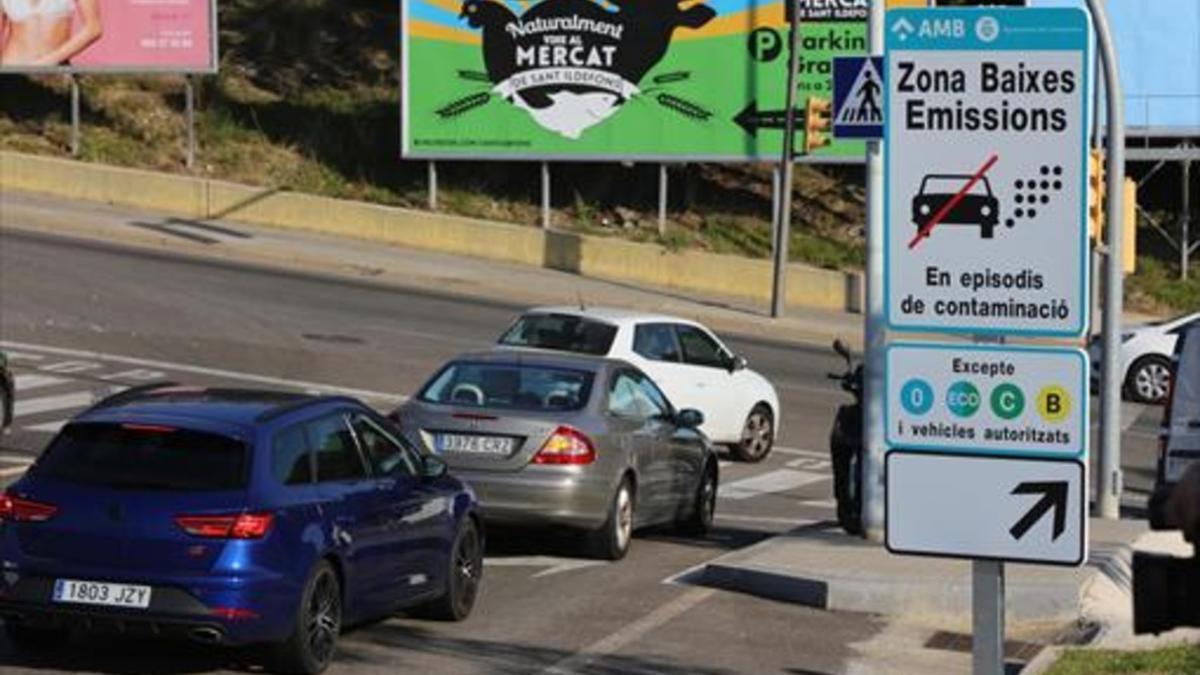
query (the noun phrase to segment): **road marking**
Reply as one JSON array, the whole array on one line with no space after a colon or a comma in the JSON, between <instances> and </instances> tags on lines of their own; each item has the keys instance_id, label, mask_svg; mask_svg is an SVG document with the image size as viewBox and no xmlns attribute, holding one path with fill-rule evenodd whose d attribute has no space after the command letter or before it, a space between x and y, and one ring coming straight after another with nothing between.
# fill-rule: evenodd
<instances>
[{"instance_id":1,"label":"road marking","mask_svg":"<svg viewBox=\"0 0 1200 675\"><path fill-rule=\"evenodd\" d=\"M742 522L789 525L795 527L799 527L812 524L819 521L803 518L793 518L743 515L739 514L718 513L713 514L716 520L726 520ZM808 502L801 502L807 505Z\"/></svg>"},{"instance_id":2,"label":"road marking","mask_svg":"<svg viewBox=\"0 0 1200 675\"><path fill-rule=\"evenodd\" d=\"M716 593L715 589L703 588L693 588L611 634L574 654L555 663L540 672L544 675L574 675L589 671L588 665L593 659L614 653L630 643L645 636L656 629L687 612Z\"/></svg>"},{"instance_id":3,"label":"road marking","mask_svg":"<svg viewBox=\"0 0 1200 675\"><path fill-rule=\"evenodd\" d=\"M828 479L829 475L786 469L781 469L721 485L718 491L718 497L726 499L737 500L753 498L766 494L783 492Z\"/></svg>"},{"instance_id":4,"label":"road marking","mask_svg":"<svg viewBox=\"0 0 1200 675\"><path fill-rule=\"evenodd\" d=\"M11 350L7 350L7 355L10 360L20 360L41 361L45 359L44 355L30 353Z\"/></svg>"},{"instance_id":5,"label":"road marking","mask_svg":"<svg viewBox=\"0 0 1200 675\"><path fill-rule=\"evenodd\" d=\"M11 341L0 341L0 346L15 353L25 353L18 350L42 351L51 354L75 358L99 360L149 368L163 369L213 377L233 379L261 384L302 389L313 389L329 393L343 394L364 399L373 399L400 402L407 400L406 396L368 390L329 385L298 380L292 380L164 361L143 359L83 350L77 350L43 346Z\"/></svg>"},{"instance_id":6,"label":"road marking","mask_svg":"<svg viewBox=\"0 0 1200 675\"><path fill-rule=\"evenodd\" d=\"M23 427L24 430L44 433L55 434L71 420L63 419L41 424L27 426Z\"/></svg>"},{"instance_id":7,"label":"road marking","mask_svg":"<svg viewBox=\"0 0 1200 675\"><path fill-rule=\"evenodd\" d=\"M782 454L828 459L830 453L826 452L777 446L771 451Z\"/></svg>"},{"instance_id":8,"label":"road marking","mask_svg":"<svg viewBox=\"0 0 1200 675\"><path fill-rule=\"evenodd\" d=\"M531 578L539 578L570 571L586 568L610 564L606 561L545 556L514 556L510 557L491 557L483 559L486 567L546 567L549 568L534 574Z\"/></svg>"},{"instance_id":9,"label":"road marking","mask_svg":"<svg viewBox=\"0 0 1200 675\"><path fill-rule=\"evenodd\" d=\"M14 406L14 417L18 418L27 415L33 415L46 412L75 408L91 404L95 395L91 392L73 392L71 393L30 399L18 400Z\"/></svg>"},{"instance_id":10,"label":"road marking","mask_svg":"<svg viewBox=\"0 0 1200 675\"><path fill-rule=\"evenodd\" d=\"M802 458L788 461L785 466L788 468L799 469L806 469L812 471L817 471L829 473L832 464L826 459L806 458Z\"/></svg>"},{"instance_id":11,"label":"road marking","mask_svg":"<svg viewBox=\"0 0 1200 675\"><path fill-rule=\"evenodd\" d=\"M14 388L19 394L36 388L50 386L71 381L70 379L45 375L35 374L19 374L14 377Z\"/></svg>"},{"instance_id":12,"label":"road marking","mask_svg":"<svg viewBox=\"0 0 1200 675\"><path fill-rule=\"evenodd\" d=\"M5 456L0 454L0 462L11 464L19 464L22 466L28 466L32 463L32 459L25 457Z\"/></svg>"}]
</instances>

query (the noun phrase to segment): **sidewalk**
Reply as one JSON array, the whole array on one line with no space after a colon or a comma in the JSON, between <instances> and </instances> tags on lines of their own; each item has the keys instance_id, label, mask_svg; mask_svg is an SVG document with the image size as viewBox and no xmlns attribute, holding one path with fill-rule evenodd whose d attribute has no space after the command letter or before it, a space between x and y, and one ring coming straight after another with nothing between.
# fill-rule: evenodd
<instances>
[{"instance_id":1,"label":"sidewalk","mask_svg":"<svg viewBox=\"0 0 1200 675\"><path fill-rule=\"evenodd\" d=\"M546 269L363 242L350 239L220 221L193 221L86 202L69 201L6 190L0 201L0 231L38 232L132 246L152 251L180 253L211 259L242 262L438 293L466 296L516 306L544 304L612 305L694 318L722 332L774 341L802 343L825 348L838 336L860 350L863 316L842 312L789 309L789 316L771 320L765 307L755 307L740 298L713 296L684 297L678 291L633 286Z\"/></svg>"},{"instance_id":2,"label":"sidewalk","mask_svg":"<svg viewBox=\"0 0 1200 675\"><path fill-rule=\"evenodd\" d=\"M805 526L720 557L693 572L680 581L826 610L881 614L889 623L881 634L856 647L860 672L883 673L955 673L970 667L971 569L970 561L893 555L881 545L846 535L829 522ZM1132 636L1132 554L1135 548L1189 557L1191 550L1178 532L1150 532L1145 521L1091 519L1089 562L1078 568L1009 564L1005 566L1007 614L1006 651L1012 672L1041 673L1055 660L1065 644L1122 649L1138 649L1200 639L1200 630L1181 629L1161 636Z\"/></svg>"}]
</instances>

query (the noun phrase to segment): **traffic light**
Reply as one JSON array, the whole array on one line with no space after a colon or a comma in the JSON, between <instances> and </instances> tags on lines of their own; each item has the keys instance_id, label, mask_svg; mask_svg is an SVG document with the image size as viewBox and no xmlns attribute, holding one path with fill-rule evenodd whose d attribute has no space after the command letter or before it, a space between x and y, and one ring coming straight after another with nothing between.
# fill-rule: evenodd
<instances>
[{"instance_id":1,"label":"traffic light","mask_svg":"<svg viewBox=\"0 0 1200 675\"><path fill-rule=\"evenodd\" d=\"M1106 183L1106 167L1104 153L1100 150L1094 149L1089 152L1088 165L1088 218L1089 236L1097 243L1102 242L1105 213Z\"/></svg>"},{"instance_id":2,"label":"traffic light","mask_svg":"<svg viewBox=\"0 0 1200 675\"><path fill-rule=\"evenodd\" d=\"M833 111L832 103L829 99L818 97L808 97L805 112L805 131L804 150L807 155L817 149L831 144L832 122Z\"/></svg>"},{"instance_id":3,"label":"traffic light","mask_svg":"<svg viewBox=\"0 0 1200 675\"><path fill-rule=\"evenodd\" d=\"M1136 270L1137 244L1137 182L1127 177L1124 182L1123 221L1123 243L1122 247L1123 267L1126 274L1133 274Z\"/></svg>"}]
</instances>

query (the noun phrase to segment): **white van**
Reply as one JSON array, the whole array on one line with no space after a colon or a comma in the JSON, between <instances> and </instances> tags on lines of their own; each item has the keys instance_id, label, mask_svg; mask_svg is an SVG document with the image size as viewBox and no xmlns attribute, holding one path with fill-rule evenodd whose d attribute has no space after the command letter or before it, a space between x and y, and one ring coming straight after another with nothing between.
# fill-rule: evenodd
<instances>
[{"instance_id":1,"label":"white van","mask_svg":"<svg viewBox=\"0 0 1200 675\"><path fill-rule=\"evenodd\" d=\"M1200 461L1200 321L1196 321L1181 330L1173 358L1175 373L1172 383L1172 392L1164 412L1164 422L1161 435L1155 490L1150 502L1150 518L1152 526L1159 527L1165 526L1164 513L1167 496L1191 464Z\"/></svg>"}]
</instances>

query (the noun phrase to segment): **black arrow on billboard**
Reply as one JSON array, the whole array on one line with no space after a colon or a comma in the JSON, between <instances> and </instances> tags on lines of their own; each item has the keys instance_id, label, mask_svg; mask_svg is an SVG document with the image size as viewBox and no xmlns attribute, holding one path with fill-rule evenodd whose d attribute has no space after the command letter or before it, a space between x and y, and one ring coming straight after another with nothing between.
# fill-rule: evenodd
<instances>
[{"instance_id":1,"label":"black arrow on billboard","mask_svg":"<svg viewBox=\"0 0 1200 675\"><path fill-rule=\"evenodd\" d=\"M758 129L784 129L786 125L786 110L782 109L778 110L758 111L757 102L753 100L739 113L734 117L734 121L748 134L756 137ZM801 114L798 110L797 117Z\"/></svg>"},{"instance_id":2,"label":"black arrow on billboard","mask_svg":"<svg viewBox=\"0 0 1200 675\"><path fill-rule=\"evenodd\" d=\"M1014 539L1019 540L1050 510L1054 509L1054 517L1052 541L1057 540L1065 530L1068 490L1068 482L1064 481L1054 482L1023 482L1012 490L1011 494L1041 494L1042 498L1009 530Z\"/></svg>"}]
</instances>

